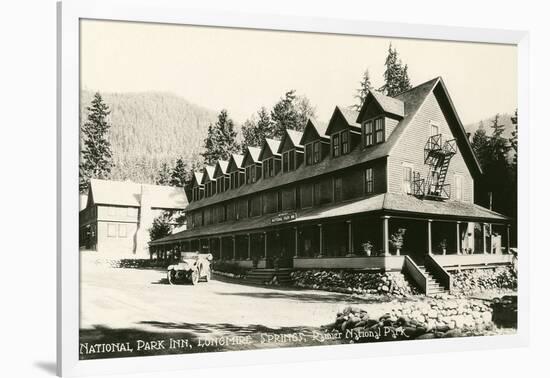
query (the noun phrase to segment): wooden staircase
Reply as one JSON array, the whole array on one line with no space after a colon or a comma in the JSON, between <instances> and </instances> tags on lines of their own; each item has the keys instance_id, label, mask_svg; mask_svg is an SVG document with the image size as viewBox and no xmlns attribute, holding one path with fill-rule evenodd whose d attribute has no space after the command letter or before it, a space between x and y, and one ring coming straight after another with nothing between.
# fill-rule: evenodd
<instances>
[{"instance_id":1,"label":"wooden staircase","mask_svg":"<svg viewBox=\"0 0 550 378\"><path fill-rule=\"evenodd\" d=\"M424 265L418 265L419 270L427 277L427 282L426 295L434 295L448 293L448 292L440 281L435 278L433 274L428 271Z\"/></svg>"},{"instance_id":2,"label":"wooden staircase","mask_svg":"<svg viewBox=\"0 0 550 378\"><path fill-rule=\"evenodd\" d=\"M273 285L290 286L292 281L290 275L292 269L255 269L248 271L244 279L248 283L259 285Z\"/></svg>"}]
</instances>

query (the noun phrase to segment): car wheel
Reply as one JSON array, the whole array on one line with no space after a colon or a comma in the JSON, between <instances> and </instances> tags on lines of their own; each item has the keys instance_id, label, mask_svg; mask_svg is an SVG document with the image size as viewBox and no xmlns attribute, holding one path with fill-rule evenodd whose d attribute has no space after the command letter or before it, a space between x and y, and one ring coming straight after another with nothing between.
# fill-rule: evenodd
<instances>
[{"instance_id":1,"label":"car wheel","mask_svg":"<svg viewBox=\"0 0 550 378\"><path fill-rule=\"evenodd\" d=\"M205 275L205 282L209 282L211 279L211 270L208 268Z\"/></svg>"},{"instance_id":2,"label":"car wheel","mask_svg":"<svg viewBox=\"0 0 550 378\"><path fill-rule=\"evenodd\" d=\"M197 270L193 270L191 274L191 284L193 285L197 285L199 281L199 272Z\"/></svg>"},{"instance_id":3,"label":"car wheel","mask_svg":"<svg viewBox=\"0 0 550 378\"><path fill-rule=\"evenodd\" d=\"M169 270L167 274L168 283L171 285L175 285L176 283L176 271L174 270Z\"/></svg>"}]
</instances>

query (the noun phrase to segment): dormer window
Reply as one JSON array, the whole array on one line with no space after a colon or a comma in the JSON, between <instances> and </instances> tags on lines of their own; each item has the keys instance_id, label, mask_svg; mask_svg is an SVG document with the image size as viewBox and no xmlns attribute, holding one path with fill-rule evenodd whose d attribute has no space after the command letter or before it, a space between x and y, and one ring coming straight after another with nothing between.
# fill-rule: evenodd
<instances>
[{"instance_id":1,"label":"dormer window","mask_svg":"<svg viewBox=\"0 0 550 378\"><path fill-rule=\"evenodd\" d=\"M239 187L239 172L237 171L231 173L231 189L235 189Z\"/></svg>"},{"instance_id":2,"label":"dormer window","mask_svg":"<svg viewBox=\"0 0 550 378\"><path fill-rule=\"evenodd\" d=\"M272 158L268 158L270 159L265 159L263 162L263 177L265 178L269 177L273 177L275 172L274 169L274 159Z\"/></svg>"},{"instance_id":3,"label":"dormer window","mask_svg":"<svg viewBox=\"0 0 550 378\"><path fill-rule=\"evenodd\" d=\"M216 181L217 191L219 193L221 193L225 191L224 184L224 179L223 177L219 177Z\"/></svg>"},{"instance_id":4,"label":"dormer window","mask_svg":"<svg viewBox=\"0 0 550 378\"><path fill-rule=\"evenodd\" d=\"M336 133L332 135L332 153L333 157L337 157L341 155L344 155L350 152L349 137L349 130L343 130L342 132Z\"/></svg>"},{"instance_id":5,"label":"dormer window","mask_svg":"<svg viewBox=\"0 0 550 378\"><path fill-rule=\"evenodd\" d=\"M340 156L340 135L339 133L332 135L332 147L333 157L337 157Z\"/></svg>"},{"instance_id":6,"label":"dormer window","mask_svg":"<svg viewBox=\"0 0 550 378\"><path fill-rule=\"evenodd\" d=\"M385 133L384 128L385 123L384 122L384 117L380 117L373 120L366 121L363 125L363 135L364 147L368 147L376 144L384 142L384 137Z\"/></svg>"},{"instance_id":7,"label":"dormer window","mask_svg":"<svg viewBox=\"0 0 550 378\"><path fill-rule=\"evenodd\" d=\"M316 141L311 143L306 144L305 148L306 152L306 165L310 165L317 164L320 160L321 155L320 150L320 141Z\"/></svg>"},{"instance_id":8,"label":"dormer window","mask_svg":"<svg viewBox=\"0 0 550 378\"><path fill-rule=\"evenodd\" d=\"M250 165L245 168L245 172L246 182L248 184L257 182L256 181L256 169L255 165Z\"/></svg>"},{"instance_id":9,"label":"dormer window","mask_svg":"<svg viewBox=\"0 0 550 378\"><path fill-rule=\"evenodd\" d=\"M291 151L287 151L282 154L282 158L283 172L287 172L292 171L296 168L295 164L296 162L295 155L295 151L293 150L289 150Z\"/></svg>"}]
</instances>

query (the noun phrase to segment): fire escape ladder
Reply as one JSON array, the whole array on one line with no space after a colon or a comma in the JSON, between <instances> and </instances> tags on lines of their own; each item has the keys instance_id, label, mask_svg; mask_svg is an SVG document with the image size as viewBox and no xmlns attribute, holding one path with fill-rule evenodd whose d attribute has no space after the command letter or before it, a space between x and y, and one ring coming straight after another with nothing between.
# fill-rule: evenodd
<instances>
[{"instance_id":1,"label":"fire escape ladder","mask_svg":"<svg viewBox=\"0 0 550 378\"><path fill-rule=\"evenodd\" d=\"M420 173L417 172L414 177L414 186L416 195L440 198L449 198L448 184L445 184L447 174L451 159L457 152L455 139L443 141L441 133L430 137L426 143L424 150L424 163L429 166L427 178L425 179L420 178Z\"/></svg>"}]
</instances>

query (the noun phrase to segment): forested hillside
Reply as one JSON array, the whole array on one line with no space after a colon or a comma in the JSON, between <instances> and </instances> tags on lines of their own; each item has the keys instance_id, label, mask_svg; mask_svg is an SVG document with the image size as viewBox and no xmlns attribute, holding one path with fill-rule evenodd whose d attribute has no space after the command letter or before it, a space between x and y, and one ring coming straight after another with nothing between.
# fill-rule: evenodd
<instances>
[{"instance_id":1,"label":"forested hillside","mask_svg":"<svg viewBox=\"0 0 550 378\"><path fill-rule=\"evenodd\" d=\"M169 93L150 92L138 93L112 93L102 92L103 99L111 110L110 119L111 126L110 137L112 148L114 167L112 171L112 180L127 180L146 183L154 183L161 164L165 162L172 164L176 158L182 157L187 161L201 152L203 141L206 136L208 125L216 121L217 116L215 112L191 103L180 97ZM81 126L86 119L87 113L86 108L91 102L94 92L85 90L81 94Z\"/></svg>"},{"instance_id":2,"label":"forested hillside","mask_svg":"<svg viewBox=\"0 0 550 378\"><path fill-rule=\"evenodd\" d=\"M472 136L482 123L487 133L490 134L492 131L491 126L495 116L487 118L477 122L465 125L464 126L467 132L471 133ZM504 125L504 131L503 136L506 138L510 138L512 134L511 134L514 129L511 118L513 114L503 113L499 115L499 124Z\"/></svg>"}]
</instances>

